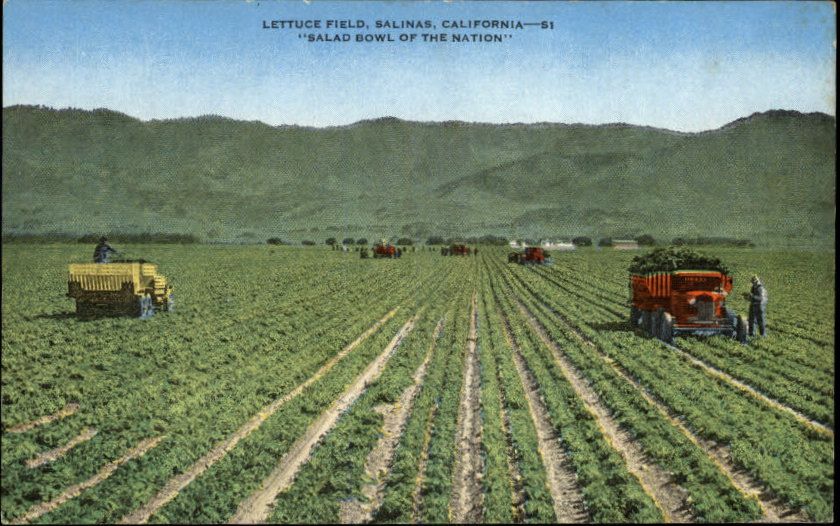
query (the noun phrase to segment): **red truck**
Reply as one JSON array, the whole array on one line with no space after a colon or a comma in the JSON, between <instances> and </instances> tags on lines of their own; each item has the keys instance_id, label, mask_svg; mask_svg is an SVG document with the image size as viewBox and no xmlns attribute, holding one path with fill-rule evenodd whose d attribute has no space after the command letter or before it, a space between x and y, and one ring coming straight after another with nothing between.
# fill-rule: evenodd
<instances>
[{"instance_id":1,"label":"red truck","mask_svg":"<svg viewBox=\"0 0 840 526\"><path fill-rule=\"evenodd\" d=\"M379 243L374 246L373 251L373 258L395 258L397 254L397 250L395 246L388 243Z\"/></svg>"},{"instance_id":2,"label":"red truck","mask_svg":"<svg viewBox=\"0 0 840 526\"><path fill-rule=\"evenodd\" d=\"M449 247L448 255L457 255L466 256L470 255L470 249L466 245L460 244L454 244Z\"/></svg>"},{"instance_id":3,"label":"red truck","mask_svg":"<svg viewBox=\"0 0 840 526\"><path fill-rule=\"evenodd\" d=\"M510 253L507 260L510 262L522 264L548 264L551 262L549 253L540 247L526 247L522 253L516 252Z\"/></svg>"},{"instance_id":4,"label":"red truck","mask_svg":"<svg viewBox=\"0 0 840 526\"><path fill-rule=\"evenodd\" d=\"M746 343L748 326L745 318L726 308L725 301L733 286L732 277L720 271L706 270L675 270L668 272L657 272L630 275L631 309L630 320L632 327L640 326L648 333L670 344L676 335L683 334L713 335L722 334L735 338L742 343Z\"/></svg>"}]
</instances>

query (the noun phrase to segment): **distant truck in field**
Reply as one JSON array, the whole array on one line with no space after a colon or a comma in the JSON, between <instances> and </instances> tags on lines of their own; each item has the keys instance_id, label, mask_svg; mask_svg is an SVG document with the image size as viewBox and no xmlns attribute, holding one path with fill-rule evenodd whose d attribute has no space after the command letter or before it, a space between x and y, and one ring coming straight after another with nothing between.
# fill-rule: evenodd
<instances>
[{"instance_id":1,"label":"distant truck in field","mask_svg":"<svg viewBox=\"0 0 840 526\"><path fill-rule=\"evenodd\" d=\"M747 340L748 327L746 319L728 308L725 303L733 287L733 279L716 259L714 264L704 264L703 258L695 254L685 259L686 251L670 252L675 255L669 260L664 258L669 254L662 248L654 253L669 265L684 268L671 268L663 270L650 269L644 270L631 266L630 283L631 304L630 321L632 326L641 328L647 333L668 343L672 343L675 336L682 334L709 335L720 334L734 338L744 344Z\"/></svg>"},{"instance_id":2,"label":"distant truck in field","mask_svg":"<svg viewBox=\"0 0 840 526\"><path fill-rule=\"evenodd\" d=\"M470 256L470 248L463 244L452 244L447 248L443 248L441 252L442 255L449 255Z\"/></svg>"},{"instance_id":3,"label":"distant truck in field","mask_svg":"<svg viewBox=\"0 0 840 526\"><path fill-rule=\"evenodd\" d=\"M393 258L397 257L397 247L389 243L381 242L376 244L373 248L373 258Z\"/></svg>"},{"instance_id":4,"label":"distant truck in field","mask_svg":"<svg viewBox=\"0 0 840 526\"><path fill-rule=\"evenodd\" d=\"M112 263L82 263L69 265L68 290L67 296L74 299L76 303L76 312L79 317L87 317L99 315L126 315L144 319L152 316L157 310L170 311L174 309L173 287L168 283L165 277L157 273L157 266L144 260L126 260Z\"/></svg>"},{"instance_id":5,"label":"distant truck in field","mask_svg":"<svg viewBox=\"0 0 840 526\"><path fill-rule=\"evenodd\" d=\"M508 257L508 262L527 265L532 264L546 265L551 263L550 253L541 247L526 247L523 252L511 252Z\"/></svg>"}]
</instances>

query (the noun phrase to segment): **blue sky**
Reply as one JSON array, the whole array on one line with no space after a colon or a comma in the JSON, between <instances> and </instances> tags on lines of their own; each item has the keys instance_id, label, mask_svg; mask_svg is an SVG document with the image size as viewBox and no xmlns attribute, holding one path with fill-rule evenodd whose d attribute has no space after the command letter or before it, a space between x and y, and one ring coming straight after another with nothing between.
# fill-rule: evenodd
<instances>
[{"instance_id":1,"label":"blue sky","mask_svg":"<svg viewBox=\"0 0 840 526\"><path fill-rule=\"evenodd\" d=\"M686 131L710 129L751 113L776 108L835 113L836 31L833 6L826 2L543 2L537 3L465 2L188 1L66 1L8 0L3 11L3 105L40 104L56 107L110 108L144 119L216 114L272 124L337 125L384 116L426 121L457 120L491 122L626 122ZM440 25L443 20L491 19L554 22L554 30L506 31L514 36L501 43L307 43L293 31L261 29L263 20L279 19L424 20ZM314 30L331 34L353 31Z\"/></svg>"}]
</instances>

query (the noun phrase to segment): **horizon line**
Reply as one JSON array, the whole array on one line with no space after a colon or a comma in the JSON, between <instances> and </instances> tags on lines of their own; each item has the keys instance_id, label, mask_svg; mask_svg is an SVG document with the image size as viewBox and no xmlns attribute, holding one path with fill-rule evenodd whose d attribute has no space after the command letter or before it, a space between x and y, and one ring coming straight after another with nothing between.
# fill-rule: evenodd
<instances>
[{"instance_id":1,"label":"horizon line","mask_svg":"<svg viewBox=\"0 0 840 526\"><path fill-rule=\"evenodd\" d=\"M386 121L425 125L464 125L514 127L545 127L554 126L571 127L575 126L590 127L632 127L683 135L693 135L722 130L755 117L774 114L779 115L824 116L837 120L836 116L822 111L813 111L809 112L790 109L773 108L761 111L756 111L725 123L719 127L696 131L684 131L644 124L636 124L622 121L598 123L546 121L522 122L505 122L467 121L456 119L437 121L412 120L390 115L361 119L350 123L320 126L299 124L271 124L259 119L236 118L212 113L188 116L143 119L118 110L102 107L98 107L90 109L70 106L57 108L48 105L17 103L3 107L3 111L18 108L31 108L58 112L75 111L91 113L100 112L110 112L143 123L184 121L210 118L245 123L256 123L271 128L296 128L316 130L324 130L342 128L350 128L365 124Z\"/></svg>"}]
</instances>

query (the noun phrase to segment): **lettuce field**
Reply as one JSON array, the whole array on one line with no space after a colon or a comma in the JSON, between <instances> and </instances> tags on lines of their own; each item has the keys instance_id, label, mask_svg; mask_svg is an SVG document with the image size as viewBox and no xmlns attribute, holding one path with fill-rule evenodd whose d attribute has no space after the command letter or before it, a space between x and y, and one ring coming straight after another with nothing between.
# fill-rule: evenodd
<instances>
[{"instance_id":1,"label":"lettuce field","mask_svg":"<svg viewBox=\"0 0 840 526\"><path fill-rule=\"evenodd\" d=\"M67 292L67 263L89 260L89 246L7 244L2 255L2 467L0 519L9 524L46 523L675 522L832 521L834 503L834 252L715 249L736 280L729 306L746 315L750 275L761 275L769 291L768 335L743 345L723 337L677 337L671 347L629 326L628 267L634 251L588 250L554 254L552 266L534 267L507 263L507 250L480 246L478 255L444 257L421 246L397 259L369 259L320 247L171 245L121 247L154 262L175 287L176 309L145 320L128 318L77 319Z\"/></svg>"}]
</instances>

